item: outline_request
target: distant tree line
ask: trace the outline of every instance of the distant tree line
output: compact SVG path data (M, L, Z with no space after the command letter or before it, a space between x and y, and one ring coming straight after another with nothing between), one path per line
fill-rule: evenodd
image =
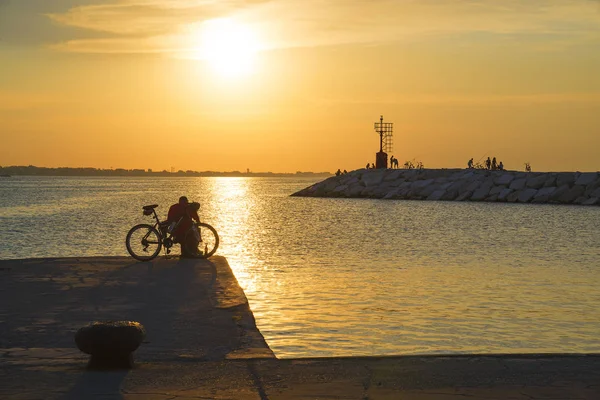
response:
M120 168L114 169L80 168L62 167L56 168L30 166L12 166L0 167L0 175L41 176L154 176L177 177L284 177L296 177L329 176L333 174L326 172L304 172L298 171L295 173L252 172L248 172L232 171L228 172L208 171L199 172L191 170L171 172L166 170L160 171L154 171L150 169L124 169Z

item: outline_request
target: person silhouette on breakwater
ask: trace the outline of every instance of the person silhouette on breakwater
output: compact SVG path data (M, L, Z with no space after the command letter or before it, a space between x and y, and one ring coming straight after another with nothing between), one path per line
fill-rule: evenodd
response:
M502 170L504 170L504 166L502 161L501 160L498 166L498 170L504 171Z
M473 165L474 161L472 157L468 162L468 168L471 169L473 168Z
M495 156L492 160L491 169L493 170L497 170L497 161Z
M336 176L340 176L342 172L340 171L342 170L338 169L335 174Z
M489 156L485 162L486 168L488 170L492 169L491 168L491 160Z
M373 162L371 165L371 169L375 169L375 165Z
M175 228L173 232L176 243L180 243L181 247L181 257L194 257L199 255L188 252L184 243L185 236L189 229L192 228L194 220L199 223L199 217L197 213L197 209L198 203L189 203L187 196L181 196L178 203L172 205L169 209L167 220L170 226L175 225L181 218L181 222ZM199 240L195 244L194 248L198 248Z
M370 169L370 165L371 164L367 163L365 168L368 169Z

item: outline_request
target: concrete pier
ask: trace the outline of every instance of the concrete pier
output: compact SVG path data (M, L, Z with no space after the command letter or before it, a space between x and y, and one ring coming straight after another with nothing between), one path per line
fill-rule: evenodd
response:
M16 260L0 261L0 399L7 399L300 399L582 399L600 399L600 355L483 355L331 358L282 360L275 358L256 326L248 301L224 258L215 256L209 260L158 259L152 262L139 263L129 257ZM147 339L135 353L135 367L129 370L93 371L86 369L88 357L77 350L72 337L78 328L94 320L125 320L139 321L147 328Z

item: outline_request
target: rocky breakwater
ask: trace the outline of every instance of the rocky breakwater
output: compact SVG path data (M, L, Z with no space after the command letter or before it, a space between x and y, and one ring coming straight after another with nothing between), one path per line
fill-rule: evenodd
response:
M393 199L416 200L471 201L526 203L574 204L581 205L600 205L600 172L538 172L494 171L471 169L412 169L408 170L400 169L374 170L360 169L338 176L332 177L301 190L291 196Z

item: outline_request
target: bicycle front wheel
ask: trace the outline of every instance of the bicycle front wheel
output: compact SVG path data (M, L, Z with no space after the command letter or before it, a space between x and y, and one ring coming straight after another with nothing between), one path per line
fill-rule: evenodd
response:
M126 237L126 246L130 255L137 260L142 261L149 261L158 256L162 248L162 239L160 233L153 226L146 224L139 224L130 229Z
M188 230L184 242L187 252L191 254L196 254L201 258L207 258L212 256L217 251L219 244L219 237L217 231L211 225L204 223L195 224L198 229L199 237L197 237L193 229Z

